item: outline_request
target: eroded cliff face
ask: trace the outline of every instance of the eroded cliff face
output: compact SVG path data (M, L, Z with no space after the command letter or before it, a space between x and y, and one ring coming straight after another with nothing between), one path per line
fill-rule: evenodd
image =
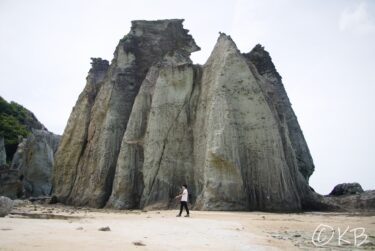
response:
M182 26L182 20L164 20L155 22L139 21L133 21L130 33L122 39L116 49L112 62L101 78L94 78L95 82L88 79L87 88L93 84L98 86L97 90L92 92L94 99L89 103L89 93L81 95L73 111L63 136L62 143L57 153L55 179L55 193L63 202L79 205L87 205L95 207L100 207L104 206L112 192L112 185L120 147L136 95L150 67L161 60L168 52L179 50L188 55L192 52L199 49L192 38ZM94 68L88 75L96 73ZM79 137L71 136L78 133Z
M120 208L168 208L175 204L174 196L178 193L181 184L188 183L195 209L216 210L248 210L293 211L318 207L320 198L308 187L308 178L313 171L314 167L308 148L279 76L267 52L257 45L249 54L241 54L229 36L221 34L211 55L205 65L193 65L189 57L190 53L199 49L192 38L182 26L182 20L162 20L158 21L134 21L130 32L117 46L111 65L97 69L93 66L89 73L87 84L79 98L66 127L56 158L54 180L55 195L61 201L69 204Z
M298 169L307 182L315 169L311 155L296 116L293 110L290 102L282 82L282 79L275 67L268 52L264 50L262 46L257 44L251 52L243 54L249 63L249 67L255 66L258 73L262 76L264 80L262 85L260 85L264 94L267 96L269 105L275 108L278 119L281 124L280 132L283 142L284 150L292 155L287 157L288 165L292 165L293 159L297 160Z

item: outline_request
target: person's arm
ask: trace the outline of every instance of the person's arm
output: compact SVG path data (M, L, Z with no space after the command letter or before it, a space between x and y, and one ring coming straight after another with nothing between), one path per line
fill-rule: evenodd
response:
M183 197L182 196L182 191L180 194L175 197L175 199Z

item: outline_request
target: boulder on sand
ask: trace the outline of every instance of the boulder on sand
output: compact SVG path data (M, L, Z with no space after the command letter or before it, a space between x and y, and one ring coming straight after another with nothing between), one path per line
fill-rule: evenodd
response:
M331 193L328 195L333 196L337 196L355 194L359 194L364 192L364 191L359 183L343 183L335 186Z
M9 214L12 209L13 205L13 201L9 198L8 197L0 196L0 217L4 217Z

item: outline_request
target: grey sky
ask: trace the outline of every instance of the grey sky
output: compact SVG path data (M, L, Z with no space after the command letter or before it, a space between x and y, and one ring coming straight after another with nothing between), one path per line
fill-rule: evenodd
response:
M72 108L85 84L85 78L90 67L90 57L100 57L111 60L115 47L120 39L130 30L130 20L145 19L185 18L184 26L189 30L202 50L191 55L194 62L203 64L209 56L220 31L230 34L242 52L250 51L257 43L261 43L270 53L283 81L309 146L317 169L310 179L311 186L321 193L328 193L336 183L358 181L366 189L375 189L375 111L375 73L374 69L375 49L375 0L327 0L313 1L289 0L261 1L257 0L217 1L123 1L33 0L0 0L0 95L9 101L13 100L33 111L41 122L51 131L62 134Z

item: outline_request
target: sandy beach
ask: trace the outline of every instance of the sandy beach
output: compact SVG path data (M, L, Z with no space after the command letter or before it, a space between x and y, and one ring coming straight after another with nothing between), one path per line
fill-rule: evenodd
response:
M12 214L0 219L0 250L157 250L293 250L311 250L317 248L315 244L323 243L323 235L333 232L333 238L318 250L375 250L375 214L315 213L287 214L256 212L214 212L192 211L190 218L176 218L177 210L155 211L120 211L104 209L100 210L83 208L76 208L59 205L38 205L29 204L14 208ZM312 243L312 237L319 224L324 224L335 230L323 231L316 243ZM363 236L357 239L357 243L364 241L360 247L355 246L352 229L364 228L367 239ZM350 227L342 238L351 244L343 241L338 245L338 230L342 234L347 227ZM109 231L99 231L104 227L109 227Z

